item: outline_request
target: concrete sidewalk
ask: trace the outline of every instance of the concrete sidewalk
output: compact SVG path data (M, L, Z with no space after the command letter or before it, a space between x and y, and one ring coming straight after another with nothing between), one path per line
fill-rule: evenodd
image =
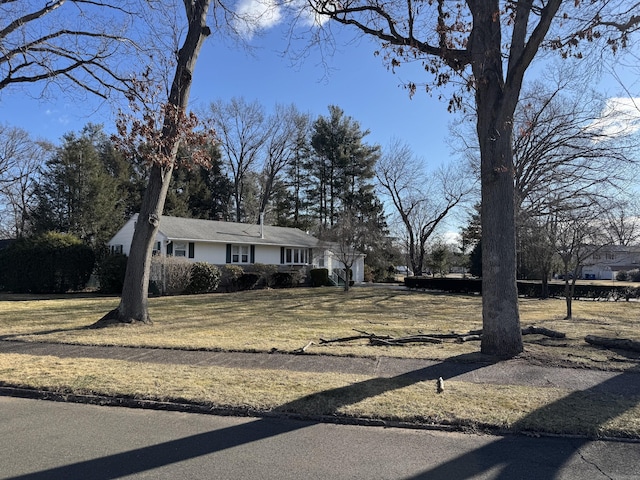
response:
M48 355L65 358L86 358L115 359L133 362L227 367L231 368L283 370L307 372L336 372L386 378L398 376L407 376L420 380L436 380L439 376L443 379L485 384L519 385L562 388L573 391L587 390L622 395L640 395L640 373L609 372L585 369L537 366L520 359L515 359L492 363L470 363L462 358L439 362L420 359L406 359L387 357L370 358L326 356L302 354L193 351L152 348L71 345L47 343L36 343L0 340L0 353L11 353L43 356Z

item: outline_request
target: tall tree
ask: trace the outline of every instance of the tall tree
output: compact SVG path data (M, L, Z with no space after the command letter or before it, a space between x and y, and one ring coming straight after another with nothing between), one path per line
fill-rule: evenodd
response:
M364 143L364 138L369 134L368 130L362 130L358 122L344 114L341 108L331 105L329 109L329 117L319 116L313 125L311 143L317 160L311 162L310 172L316 183L308 193L312 203L316 205L316 213L321 230L331 228L337 221L341 214L357 204L359 199L373 192L374 166L379 157L379 146L371 146Z
M227 103L220 100L211 104L210 111L219 138L224 160L229 171L233 186L233 196L235 204L235 221L240 222L246 220L243 210L243 205L247 175L257 167L266 143L270 136L272 127L267 121L263 106L256 101L249 103L243 98L233 98Z
M297 153L297 135L301 125L307 117L299 112L294 105L285 106L276 105L275 112L267 119L269 135L265 142L264 154L264 160L260 177L260 213L265 213L272 199L273 194L281 175L296 157Z
M28 216L34 204L34 190L39 181L39 170L44 157L54 148L46 142L33 140L25 130L7 125L0 125L0 236L10 238L21 238L28 232Z
M107 140L100 126L89 124L77 135L73 133L66 134L63 138L63 144L47 162L43 169L40 182L35 189L37 204L31 216L32 232L36 234L54 231L72 234L94 248L105 244L115 231L123 216L122 211L123 205L118 203L119 197L117 181L109 176L100 157L100 145Z
M118 307L104 316L100 323L115 320L128 323L138 321L146 323L151 322L148 310L148 288L153 244L159 228L159 224L181 141L191 136L197 124L193 116L186 114L194 70L204 40L210 35L211 31L206 22L211 0L184 0L184 11L187 23L187 29L180 48L176 49L175 70L166 102L161 113L161 127L156 131L153 112L146 112L145 118L133 124L129 130L127 123L120 125L120 132L128 141L122 142L138 153L142 152L150 165L149 180L144 195L134 233L123 286L123 293ZM139 143L144 138L143 146Z
M318 14L378 39L388 51L387 57L393 66L408 60L422 59L427 71L434 74L434 85L439 86L448 82L453 75L461 74L467 87L474 91L477 120L476 125L481 157L481 178L483 249L483 330L481 352L510 358L523 350L516 283L516 262L513 143L513 119L525 74L549 33L556 17L565 17L562 24L575 26L577 30L554 33L553 46L564 49L567 54L577 54L580 39L597 40L605 28L611 31L606 40L617 47L629 42L628 31L640 26L640 17L634 14L640 4L619 1L595 2L469 0L462 2L380 2L376 0L353 0L339 3L326 0L308 4ZM462 96L454 95L450 104L454 107L461 104ZM417 87L415 83L409 86L413 92Z
M428 247L428 242L454 208L459 205L469 191L465 178L457 167L441 168L431 175L426 172L424 162L416 157L407 144L393 140L377 166L377 177L384 195L390 199L393 204L397 221L401 226L401 230L411 267L415 275L422 276Z

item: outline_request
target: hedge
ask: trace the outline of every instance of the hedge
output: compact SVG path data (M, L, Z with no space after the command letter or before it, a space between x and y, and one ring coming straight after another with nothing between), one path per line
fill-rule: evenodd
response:
M436 278L416 277L405 277L405 284L406 288L441 291L449 293L476 294L482 294L482 282L478 279ZM628 300L634 298L640 298L640 288L620 285L594 285L576 284L573 297L575 298L599 300ZM517 281L518 295L534 298L541 298L542 286L540 282L524 281ZM549 283L548 287L549 297L565 298L565 284Z
M0 285L2 289L18 293L63 293L73 290L82 290L86 285L94 268L95 256L93 250L72 235L53 232L49 232L37 237L18 240L0 252Z

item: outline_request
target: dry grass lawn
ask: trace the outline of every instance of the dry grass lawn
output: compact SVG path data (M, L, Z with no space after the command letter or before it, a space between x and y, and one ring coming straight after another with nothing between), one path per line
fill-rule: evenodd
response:
M0 297L0 337L28 341L198 349L216 349L234 351L292 351L313 342L307 353L337 355L413 357L438 360L479 351L479 343L412 344L401 347L371 347L367 341L343 343L320 344L319 340L349 336L361 331L383 335L402 336L420 333L461 333L481 328L481 301L479 297L415 292L399 289L363 287L353 289L347 294L336 288L269 290L207 295L154 298L150 300L150 311L154 326L128 326L98 330L84 329L117 305L118 300L111 297L67 297L35 300L23 297ZM535 360L563 365L570 364L595 368L620 370L637 367L640 356L591 347L584 342L585 335L639 339L640 305L636 302L574 302L574 320L564 320L564 301L556 299L544 300L520 299L521 325L535 325L565 332L568 338L557 340L534 335L525 337L527 355Z
M69 359L0 353L0 384L83 394L118 395L162 401L180 401L260 412L286 412L298 414L372 418L426 424L449 424L471 429L495 428L510 431L526 431L640 438L640 398L565 391L561 389L519 386L490 386L450 381L444 394L438 395L430 382L403 383L399 380L346 375L259 370L260 372L218 367L172 366L86 358ZM362 287L347 293L332 288L254 291L228 294L155 298L149 300L153 326L125 326L96 330L84 329L117 305L118 298L97 296L45 298L0 296L0 338L22 341L256 351L292 351L313 342L306 352L314 354L427 358L437 360L465 354L479 354L479 342L406 345L402 347L371 346L365 341L319 344L319 340L353 335L355 330L398 336L421 333L465 332L482 327L480 297L412 292L400 289ZM575 302L574 307L575 320L564 321L564 304L561 300L520 300L522 326L534 324L567 333L567 338L559 340L534 335L526 336L526 358L533 362L619 370L638 369L639 355L595 348L583 342L586 335L640 339L637 329L640 311L636 302Z

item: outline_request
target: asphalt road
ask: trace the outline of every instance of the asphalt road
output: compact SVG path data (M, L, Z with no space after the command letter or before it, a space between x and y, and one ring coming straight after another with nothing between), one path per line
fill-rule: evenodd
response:
M502 437L433 431L323 424L279 419L241 418L86 405L0 397L0 478L41 479L218 479L447 479L635 479L640 477L640 444L559 438Z

